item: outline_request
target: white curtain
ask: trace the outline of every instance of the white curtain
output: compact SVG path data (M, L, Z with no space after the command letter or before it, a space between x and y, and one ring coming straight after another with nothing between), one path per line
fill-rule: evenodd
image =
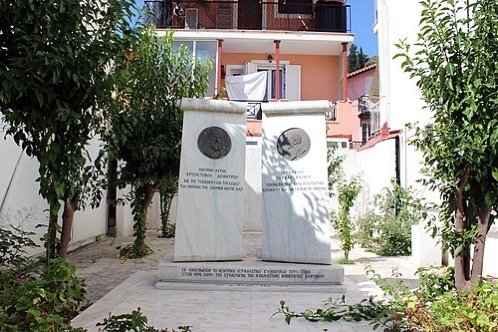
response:
M262 71L251 74L238 76L225 77L225 84L229 100L257 101L261 101L264 99L267 87L267 71Z

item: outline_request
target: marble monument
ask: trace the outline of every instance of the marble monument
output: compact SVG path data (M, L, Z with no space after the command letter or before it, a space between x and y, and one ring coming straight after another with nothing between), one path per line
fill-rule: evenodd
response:
M268 103L262 105L263 114L262 129L262 183L263 221L262 259L270 261L321 264L331 264L330 229L328 210L327 155L325 112L330 112L332 105L327 101L303 101L297 102Z
M183 98L181 102L181 108L184 112L179 183L175 243L173 257L174 262L193 261L207 261L240 260L243 254L242 247L242 230L244 207L246 124L246 104L227 101Z

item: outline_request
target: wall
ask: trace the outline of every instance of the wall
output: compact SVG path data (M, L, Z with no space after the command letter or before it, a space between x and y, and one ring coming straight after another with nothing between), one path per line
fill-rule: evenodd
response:
M327 137L347 138L351 138L354 118L354 113L351 102L347 102L337 101L336 106L337 117L336 121L327 121Z
M351 154L346 159L344 163L344 168L348 176L360 175L362 188L355 207L356 211L359 215L364 215L372 208L373 198L375 195L380 193L383 188L390 186L391 181L396 175L396 154L395 156L396 142L395 138L391 138L378 143L375 145L362 150L352 150Z
M376 72L375 67L360 73L353 76L348 76L348 99L352 101L356 100L362 96L369 94L374 78Z
M250 231L261 232L262 228L262 205L261 196L262 192L261 169L261 158L262 154L260 137L248 137L246 143L246 163L245 167L244 210L244 216L243 231Z
M301 65L301 100L328 100L335 101L340 98L339 91L339 56L302 55L281 54L280 61L288 61L292 64ZM253 60L268 60L268 54L254 53L247 54L233 53L223 53L222 58L222 64L226 66L229 65L242 65Z
M9 229L10 225L19 227L24 230L35 232L33 239L40 243L39 238L46 232L46 228L35 228L40 224L46 225L48 220L48 204L39 194L39 185L36 181L38 174L38 162L24 154L20 148L9 138L0 140L0 154L2 158L0 165L0 227ZM73 248L94 240L98 236L105 234L107 230L107 207L105 203L95 210L88 207L85 211L76 211L74 218L71 246ZM89 153L94 156L98 153L99 145L98 141L94 141L90 144ZM44 248L38 248L34 253L42 252Z

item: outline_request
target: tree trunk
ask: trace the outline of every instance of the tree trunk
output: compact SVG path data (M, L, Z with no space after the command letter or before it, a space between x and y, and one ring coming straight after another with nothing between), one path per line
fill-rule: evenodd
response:
M53 203L50 203L49 214L49 221L47 238L45 243L46 249L46 259L48 260L54 257L56 253L57 228L58 226L58 212L61 205L57 202Z
M145 246L146 219L147 211L156 191L155 187L150 185L146 185L143 203L140 211L141 215L140 222L143 225L140 225L141 229L137 229L137 235L135 245L136 248L141 252L144 250Z
M74 217L74 214L77 208L77 204L75 200L72 199L72 195L64 201L64 211L62 217L62 222L61 240L57 248L58 253L62 258L66 258L68 248L71 238L71 234Z
M164 239L167 235L167 226L169 222L169 216L172 204L172 201L174 197L174 194L166 193L168 194L164 194L165 196L166 197L161 197L161 216L162 236ZM165 206L163 206L163 200L165 200Z
M490 217L492 209L489 207L487 207L485 202L482 202L479 208L478 235L475 242L474 247L473 263L472 266L471 280L470 284L474 286L478 284L481 278L483 269L483 264L484 252L487 234L489 229L489 225Z
M468 287L468 282L470 275L470 265L469 248L464 246L456 256L454 261L455 277L455 285L457 289L463 289ZM466 227L466 220L463 196L463 191L469 176L469 171L465 169L464 175L460 179L456 185L455 198L455 211L454 224L456 232L463 233Z

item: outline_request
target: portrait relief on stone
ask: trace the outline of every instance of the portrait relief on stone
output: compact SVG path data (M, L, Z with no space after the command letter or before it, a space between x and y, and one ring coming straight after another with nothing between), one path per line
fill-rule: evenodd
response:
M310 138L307 133L303 130L299 128L291 128L286 130L278 137L277 142L277 150L280 155L285 159L292 161L298 160L304 157L308 153L311 146L311 142Z
M226 157L229 153L231 149L232 145L231 139L229 134L223 129L219 127L214 126L203 129L199 135L197 141L197 145L200 152L205 156L211 159L220 159Z

